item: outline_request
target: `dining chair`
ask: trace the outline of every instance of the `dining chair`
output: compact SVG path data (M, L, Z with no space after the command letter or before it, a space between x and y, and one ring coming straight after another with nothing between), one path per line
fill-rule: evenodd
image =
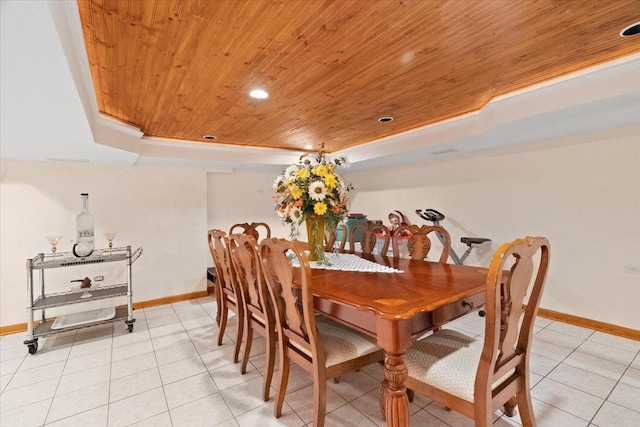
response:
M325 227L325 252L333 252L337 249L338 252L343 253L345 250L346 243L348 238L347 233L347 229L344 224L340 224L335 228ZM341 238L336 248L337 236L337 231L339 228L341 231Z
M364 254L372 254L374 249L376 246L378 238L383 238L383 243L380 251L380 255L386 256L390 242L390 234L389 230L385 225L368 221L365 223L358 223L352 226L349 235L350 253L355 253L356 234L360 233L359 242L361 246L360 252Z
M500 246L493 256L486 281L486 309L484 338L475 338L453 330L443 329L415 343L405 354L405 365L408 372L406 386L417 392L473 419L476 426L491 426L494 411L502 405L507 416L512 416L517 405L524 426L536 426L530 397L529 358L534 323L544 286L549 260L549 241L542 237L526 237Z
M212 281L214 290L214 294L216 301L216 306L217 310L215 320L218 327L220 326L221 310L222 305L221 300L221 296L222 292L220 283L218 282L217 275L218 277L216 262L214 254L213 239L213 232L216 230L208 230L207 239L210 251L214 264L212 274L212 276L216 279Z
M268 293L258 252L258 244L253 236L242 234L232 234L230 238L230 251L242 296L244 312L244 327L245 347L242 360L241 373L245 373L251 350L254 329L266 339L265 364L265 371L263 387L263 398L265 402L269 400L269 395L275 362L275 345L277 340L275 326L275 316Z
M238 328L236 336L234 355L234 363L238 362L243 333L244 313L242 299L242 293L237 283L237 279L231 258L229 248L229 240L225 232L220 230L209 230L208 235L209 248L212 255L216 271L216 283L218 287L219 297L217 297L219 326L218 346L222 345L224 334L227 324L229 309L237 314L238 321Z
M286 239L273 239L262 240L259 253L263 264L267 286L276 314L276 325L279 348L279 381L275 409L275 417L280 418L288 381L291 361L313 375L314 395L314 427L324 427L327 395L327 380L331 379L380 361L384 358L383 350L375 344L374 339L322 316L316 316L314 312L313 287L309 262L304 252L299 250L296 245ZM301 268L293 268L290 257L297 259Z
M254 237L257 242L264 238L271 238L271 231L269 225L263 222L252 222L251 224L247 223L237 223L231 226L229 231L229 235L237 233L241 233L250 235ZM260 230L264 231L263 232L263 236L260 235Z
M437 239L436 232L443 237L442 241L443 247L438 262L441 263L446 263L450 253L451 243L451 239L449 234L446 229L440 226L432 226L424 225L419 227L418 225L402 225L395 229L392 239L392 248L394 257L400 257L402 253L399 242L402 240L406 240L407 249L409 258L417 260L422 260L426 259L432 247L432 243L429 234Z

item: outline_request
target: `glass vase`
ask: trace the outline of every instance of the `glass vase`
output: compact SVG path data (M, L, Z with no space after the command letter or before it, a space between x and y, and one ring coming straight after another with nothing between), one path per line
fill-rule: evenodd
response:
M325 262L324 241L324 236L325 220L324 216L316 215L308 215L305 219L309 245L309 253L308 257L309 261Z

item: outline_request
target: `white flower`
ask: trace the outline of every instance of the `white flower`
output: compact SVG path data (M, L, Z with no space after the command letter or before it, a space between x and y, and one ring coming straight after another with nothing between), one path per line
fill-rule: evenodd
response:
M321 201L325 199L327 191L325 186L322 181L315 181L309 185L308 194L311 199L317 201Z
M283 175L278 175L273 184L273 188L276 192L278 188L282 183L283 181Z
M288 216L291 221L295 223L299 223L302 222L302 212L299 207L291 207L293 208L289 209Z
M345 183L340 179L339 181L338 190L338 194L339 194L341 198L347 193L347 188Z
M288 181L296 179L296 175L298 168L296 165L290 165L285 169L284 174L284 179Z

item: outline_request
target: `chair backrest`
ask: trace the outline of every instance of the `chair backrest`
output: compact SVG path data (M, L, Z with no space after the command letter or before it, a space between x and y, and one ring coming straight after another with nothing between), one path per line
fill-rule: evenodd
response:
M237 223L231 226L229 231L229 235L231 235L239 232L245 234L252 235L258 243L262 238L271 238L271 231L269 225L263 222L252 222L251 224L247 223ZM260 228L262 228L263 234L261 237L260 233Z
M437 239L436 233L440 234L443 238L443 248L438 261L440 263L446 263L450 253L451 245L451 239L449 233L442 226L432 226L424 225L420 227L416 225L403 225L394 230L394 234L392 239L393 251L394 257L400 257L401 252L399 246L399 241L408 237L407 242L407 250L411 259L424 260L428 255L432 246L432 242L429 235L430 233L432 238Z
M390 242L390 233L388 228L384 225L371 222L364 223L358 223L352 226L349 234L350 250L351 254L355 252L355 237L358 232L360 232L360 236L361 252L364 254L372 254L379 237L383 239L383 245L380 251L380 255L387 255L388 249Z
M262 261L267 286L275 312L277 330L281 332L281 344L296 352L310 363L314 362L321 366L325 366L325 353L321 342L318 338L313 302L313 295L310 287L311 277L309 262L305 254L293 243L284 239L264 239L260 245L260 257ZM289 258L292 254L298 260L300 268L294 269Z
M221 230L209 230L208 235L209 246L213 259L216 270L216 279L220 284L220 288L223 294L228 294L235 295L237 300L240 296L240 291L237 285L234 266L230 256L229 245L229 240L225 232Z
M491 262L487 278L485 330L484 346L475 381L474 393L476 400L484 395L490 398L485 400L490 402L493 394L494 406L502 404L515 394L514 390L520 387L529 388L527 373L529 352L533 334L533 325L538 309L545 282L549 260L549 241L544 237L527 237L502 245L495 253ZM496 387L492 387L506 376L510 377ZM524 301L529 289L529 297L525 307Z
M330 227L325 227L325 252L333 252L336 248L337 234L337 230L340 229L341 231L341 239L339 244L337 248L340 253L344 252L346 244L348 238L347 233L347 227L343 224L339 224L335 229Z
M269 310L269 297L262 271L262 267L258 253L258 245L254 237L246 234L234 234L230 236L230 251L238 280L239 288L243 293L243 299L247 312L246 314L249 318L257 316L264 325L273 329L275 326L272 310Z

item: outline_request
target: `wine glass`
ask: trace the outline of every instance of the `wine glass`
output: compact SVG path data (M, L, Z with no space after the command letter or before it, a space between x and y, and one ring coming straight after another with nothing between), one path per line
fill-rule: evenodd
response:
M104 235L108 242L108 247L111 249L113 246L113 241L117 233L115 232L105 232Z
M55 254L57 249L56 245L58 244L60 240L63 236L45 236L46 239L51 245L52 246L51 251Z

